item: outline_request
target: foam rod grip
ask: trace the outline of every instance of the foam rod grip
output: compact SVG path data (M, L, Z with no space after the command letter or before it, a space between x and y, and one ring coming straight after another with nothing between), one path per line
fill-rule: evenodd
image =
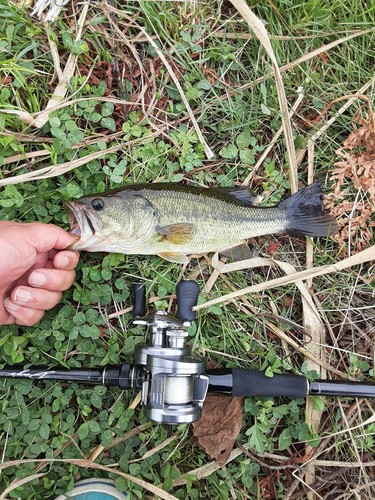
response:
M233 381L232 396L255 397L253 396L268 397L280 397L303 398L307 396L308 390L308 385L306 377L290 374L275 375L271 377L266 376L264 372L234 368L232 371Z
M133 285L134 300L133 304L133 317L135 318L144 316L146 312L146 293L145 286L141 283L137 283Z
M184 280L177 284L176 290L178 310L178 316L181 321L192 321L196 319L196 312L191 309L197 305L198 298L200 293L199 286L197 282L193 280Z

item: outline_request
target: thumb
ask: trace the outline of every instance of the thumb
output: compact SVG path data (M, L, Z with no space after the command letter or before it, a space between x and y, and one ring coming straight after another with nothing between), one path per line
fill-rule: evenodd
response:
M27 233L27 238L32 246L39 252L47 252L53 249L62 250L76 242L77 238L61 228L53 224L47 224L37 222L33 223L29 223L25 224L25 229Z

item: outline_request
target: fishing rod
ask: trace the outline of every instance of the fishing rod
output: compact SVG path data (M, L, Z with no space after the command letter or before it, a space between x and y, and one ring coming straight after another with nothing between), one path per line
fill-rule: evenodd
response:
M198 303L199 287L195 281L185 280L178 284L176 290L178 313L178 318L169 315L164 311L157 311L150 315L146 315L146 297L144 285L138 284L134 285L133 323L141 325L149 329L151 333L150 344L137 345L134 353L135 363L100 368L48 369L41 367L25 367L8 366L0 371L0 378L26 378L36 380L53 380L115 386L123 390L141 390L142 402L146 416L154 422L166 424L189 424L199 419L204 401L208 392L221 393L231 396L254 397L253 396L303 398L310 396L337 396L375 398L375 384L346 381L335 381L319 380L311 382L306 377L292 374L278 374L268 377L265 372L238 368L230 368L206 370L204 358L193 355L187 343L188 328L195 319L197 314L191 309Z

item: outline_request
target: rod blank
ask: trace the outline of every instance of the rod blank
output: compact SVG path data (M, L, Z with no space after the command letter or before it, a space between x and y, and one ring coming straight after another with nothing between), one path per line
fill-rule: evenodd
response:
M206 374L209 378L209 392L224 393L233 396L252 397L256 396L263 397L298 397L303 398L309 395L314 396L330 396L353 397L375 398L375 384L350 381L331 381L321 380L309 383L305 377L292 374L277 374L272 377L266 376L264 372L234 368L230 369L207 370ZM122 389L141 389L144 378L144 367L140 365L131 365L126 363L118 366L108 366L101 368L84 369L82 368L50 370L44 367L32 367L28 368L13 366L7 366L0 370L0 378L18 378L38 380L55 380L95 384L120 387Z
M319 380L321 381L309 382L309 390L308 394L314 396L323 395L329 396L354 397L375 398L375 384L365 383L360 383L352 381L331 381Z

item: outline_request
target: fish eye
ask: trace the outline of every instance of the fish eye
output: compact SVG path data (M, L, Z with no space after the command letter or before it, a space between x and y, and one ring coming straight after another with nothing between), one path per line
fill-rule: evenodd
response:
M95 198L91 203L92 207L97 211L104 209L105 205L105 204L103 200L99 198Z

